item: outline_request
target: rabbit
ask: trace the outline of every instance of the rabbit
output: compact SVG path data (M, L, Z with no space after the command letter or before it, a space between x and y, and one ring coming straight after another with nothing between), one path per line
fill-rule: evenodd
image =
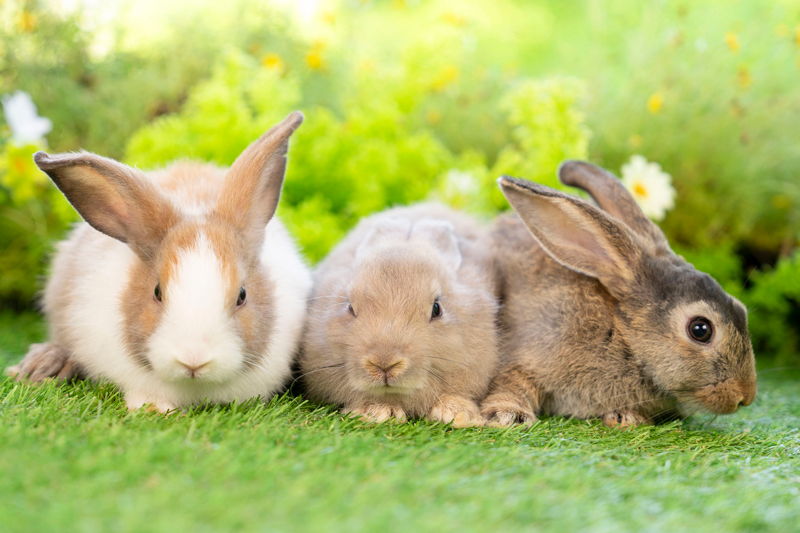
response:
M57 248L42 307L49 322L49 343L32 345L29 354L8 374L40 380L49 377L69 378L76 376L108 379L120 387L129 410L144 406L164 412L207 402L222 403L256 397L267 398L279 391L287 381L304 326L311 275L283 224L274 216L284 178L289 137L303 121L303 114L295 111L251 144L227 170L212 165L183 162L148 174L115 161L86 152L51 155L39 151L33 157L84 219Z
M308 321L299 360L309 398L343 406L342 413L352 413L380 423L389 419L425 418L459 426L483 424L477 402L484 397L497 360L496 309L496 269L486 229L464 214L457 213L439 204L424 204L394 208L362 220L316 269Z
M565 161L557 171L562 183L588 191L600 208L580 199L528 181L502 176L497 182L518 216L498 217L492 229L501 286L499 325L502 338L499 370L480 409L492 426L534 422L540 414L559 415L584 419L598 417L609 427L628 427L687 416L698 410L725 415L753 402L756 394L755 359L748 330L746 306L730 295L710 276L699 271L672 251L662 231L645 216L617 177L598 167L580 161Z

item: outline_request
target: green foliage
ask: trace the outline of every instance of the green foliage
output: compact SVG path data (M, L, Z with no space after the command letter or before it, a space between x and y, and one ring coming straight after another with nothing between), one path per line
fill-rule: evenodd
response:
M500 174L514 174L556 188L566 188L558 181L555 170L564 159L586 159L588 154L589 130L584 122L585 117L578 105L586 90L580 81L572 79L554 79L542 81L527 81L514 88L503 103L509 114L515 145L501 151L496 167Z
M504 173L559 187L554 171L563 158L589 159L615 171L634 154L642 154L672 174L679 197L662 225L671 242L702 270L708 271L752 308L753 336L760 352L791 353L798 344L790 260L745 273L736 251L746 249L768 258L789 257L800 241L800 188L797 184L798 152L792 135L800 105L800 71L797 27L800 5L757 0L732 7L717 0L683 3L619 0L604 2L437 0L426 2L346 2L324 5L309 21L299 22L283 8L251 0L118 3L115 21L104 24L101 12L54 9L51 0L6 0L0 4L0 93L25 89L56 127L47 139L52 152L83 148L150 169L187 156L227 165L256 137L293 109L302 109L308 118L293 140L284 197L279 211L313 263L319 260L362 216L395 204L435 198L487 218L508 207L494 181ZM0 300L24 306L38 287L48 250L75 216L26 158L33 149L2 144L0 172ZM781 335L770 335L770 327L783 328Z
M761 0L731 4L715 1L676 3L615 1L609 2L586 21L585 36L593 45L579 48L584 57L571 58L586 65L582 69L593 88L586 109L588 123L594 133L591 150L594 159L616 169L633 153L644 154L674 176L678 197L675 210L668 215L663 226L671 241L699 249L729 241L735 246L777 252L795 246L800 239L800 192L796 170L800 164L796 140L783 133L794 129L800 104L800 71L797 24L800 19L800 3Z
M791 364L797 362L797 354L800 349L800 253L796 253L793 257L781 260L774 269L752 272L751 281L754 287L746 293L745 301L750 310L749 324L756 351L761 354L774 354L779 364Z
M0 273L0 296L13 305L23 307L32 299L39 288L36 276L44 270L44 264L55 240L62 236L69 224L77 218L74 211L60 192L53 187L46 175L40 172L33 162L32 154L40 147L30 145L18 146L11 142L0 140Z
M431 133L409 131L395 102L374 102L369 111L348 106L343 120L324 108L307 109L309 120L298 132L290 157L291 161L281 208L289 225L312 260L319 260L358 218L392 204L418 201L426 196L436 175L447 166L452 156ZM186 155L227 165L253 140L297 106L300 98L297 81L291 76L261 65L245 56L232 54L210 79L192 90L181 113L161 118L135 134L128 146L126 161L145 167L161 165Z

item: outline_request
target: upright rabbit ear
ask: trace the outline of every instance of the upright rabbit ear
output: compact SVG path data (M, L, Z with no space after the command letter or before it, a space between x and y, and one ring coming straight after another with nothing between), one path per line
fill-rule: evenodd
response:
M33 158L38 167L48 175L87 223L99 231L118 240L129 244L133 250L145 260L151 259L159 243L170 227L177 222L178 214L168 199L163 196L157 186L142 172L113 160L89 153L70 153L51 155L38 151Z
M304 120L304 115L296 110L268 131L246 148L233 164L227 174L217 206L220 215L260 244L264 237L264 228L276 211L285 175L289 138Z
M423 239L431 243L440 253L450 268L454 270L458 270L462 261L462 256L460 248L453 224L447 221L430 219L423 219L414 224L411 234L412 239Z
M558 175L561 182L567 185L579 188L589 193L603 210L622 221L638 234L647 239L657 247L669 249L668 242L661 229L645 216L633 197L617 177L604 169L582 161L571 160L563 162L559 167Z
M526 227L546 252L559 263L575 271L597 279L617 298L627 294L635 276L635 269L640 259L640 250L626 227L593 206L579 199L531 182L503 176L498 181L503 193L519 215Z
M387 218L382 218L367 234L357 249L355 255L355 260L358 261L374 247L392 239L401 240L407 239L411 231L412 223L410 219L402 217L389 217Z

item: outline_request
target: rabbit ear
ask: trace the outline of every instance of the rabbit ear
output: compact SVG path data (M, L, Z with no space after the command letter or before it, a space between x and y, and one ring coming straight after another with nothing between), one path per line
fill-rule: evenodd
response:
M289 138L304 120L302 112L295 111L265 133L244 150L228 171L217 206L220 215L260 244L264 236L264 228L276 211L285 175Z
M142 172L113 160L89 153L70 153L51 155L40 151L33 155L36 165L49 176L87 223L99 231L127 244L145 260L151 259L164 234L178 220L178 214L168 199L163 196L157 186Z
M634 268L639 262L640 250L626 227L600 210L582 200L543 186L526 181L504 176L498 182L505 196L521 218L524 224L541 246L554 260L575 271L597 279L616 297L626 294L635 276Z
M430 219L424 219L417 222L413 227L411 235L412 239L424 239L432 244L441 254L451 269L456 270L460 267L462 260L462 256L453 224L447 221Z
M370 230L356 250L355 258L358 262L367 252L376 246L391 239L397 239L404 240L408 237L411 230L412 224L411 219L400 217L383 218Z
M616 176L602 168L582 161L570 160L562 163L557 170L560 181L567 185L579 188L589 193L603 210L627 224L632 230L641 236L646 238L657 247L669 249L668 241L659 227L645 216L633 197Z

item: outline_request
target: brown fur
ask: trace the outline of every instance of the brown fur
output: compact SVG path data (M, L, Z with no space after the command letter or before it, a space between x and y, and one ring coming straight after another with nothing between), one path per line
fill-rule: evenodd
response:
M436 205L421 205L408 208L397 208L362 220L346 239L336 247L317 270L300 363L310 397L344 406L344 410L380 421L392 418L423 417L466 426L481 421L476 402L485 395L496 360L494 263L485 231L465 216ZM432 318L432 306L437 297L443 310L442 317Z
M601 206L615 212L616 217L581 200L529 182L504 177L499 180L504 193L521 217L501 217L494 223L493 234L498 259L503 305L500 312L501 367L482 406L483 415L496 423L530 422L540 413L584 418L599 417L608 425L626 426L689 413L701 409L724 414L751 402L755 394L755 369L744 307L721 289L711 277L699 272L669 249L661 231L643 215L615 176L585 163L567 162L560 169L561 180L580 185L593 195ZM687 320L702 315L712 321L714 336L707 346L688 338Z

